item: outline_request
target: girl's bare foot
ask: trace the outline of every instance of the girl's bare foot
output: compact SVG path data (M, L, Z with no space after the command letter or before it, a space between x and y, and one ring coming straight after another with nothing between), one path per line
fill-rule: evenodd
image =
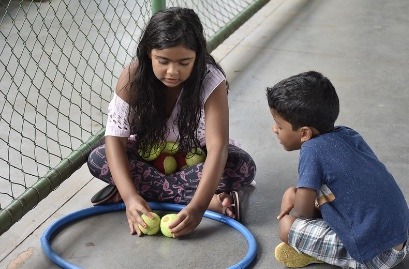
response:
M225 192L222 193L214 195L209 205L208 209L228 216L232 218L236 217L235 216L233 211L232 208L233 201L229 193Z

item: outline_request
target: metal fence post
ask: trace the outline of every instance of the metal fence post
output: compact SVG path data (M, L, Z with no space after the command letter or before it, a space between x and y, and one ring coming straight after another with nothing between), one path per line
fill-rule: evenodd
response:
M152 14L154 14L158 11L166 8L166 0L152 0L151 5L152 3Z

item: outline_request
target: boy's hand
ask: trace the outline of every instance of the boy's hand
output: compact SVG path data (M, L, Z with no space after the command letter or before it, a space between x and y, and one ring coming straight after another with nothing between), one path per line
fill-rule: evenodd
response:
M278 221L279 220L290 213L294 206L295 199L296 189L295 187L289 187L291 188L287 189L283 195L283 196L280 209L280 213L277 217Z
M282 219L284 216L289 214L292 209L293 208L288 208L286 209L281 211L279 215L277 217L278 220Z

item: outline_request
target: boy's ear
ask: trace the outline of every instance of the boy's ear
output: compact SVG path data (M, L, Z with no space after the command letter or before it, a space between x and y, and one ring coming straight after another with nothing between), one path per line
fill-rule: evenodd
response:
M314 132L310 127L304 126L306 127L301 127L301 141L302 143L307 141L313 137L314 136Z

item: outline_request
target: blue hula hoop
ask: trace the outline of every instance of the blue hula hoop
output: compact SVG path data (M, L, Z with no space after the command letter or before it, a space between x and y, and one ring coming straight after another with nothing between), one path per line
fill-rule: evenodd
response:
M81 268L65 260L56 254L53 250L50 243L50 239L56 231L65 225L85 217L96 215L109 212L120 211L125 209L124 203L117 203L103 206L95 206L77 211L67 215L59 219L50 225L44 232L40 240L43 251L50 260L59 266L66 269L81 269ZM215 220L232 227L238 231L246 238L248 245L248 251L245 257L238 263L227 268L232 269L247 268L254 259L256 255L257 247L256 240L249 230L243 225L237 221L224 215L208 210L204 212L204 217ZM149 202L150 207L154 210L174 211L179 212L185 206L176 204L165 203Z

